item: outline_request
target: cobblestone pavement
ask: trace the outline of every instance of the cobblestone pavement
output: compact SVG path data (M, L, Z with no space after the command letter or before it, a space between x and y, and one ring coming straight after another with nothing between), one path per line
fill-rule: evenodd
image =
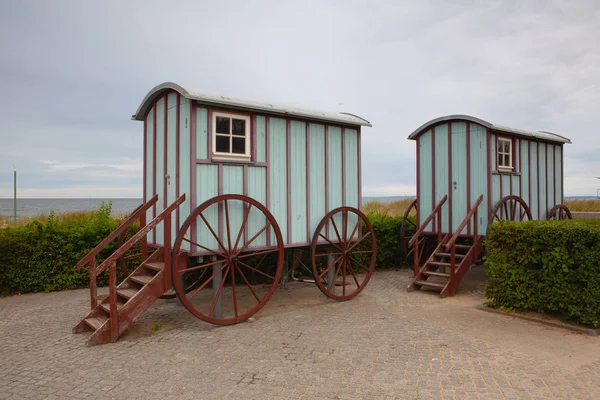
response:
M85 334L72 334L71 329L85 314L89 303L87 290L16 296L0 299L0 399L54 398L185 399L214 398L291 398L488 399L597 399L600 394L600 339L475 309L484 301L480 286L466 282L455 298L441 299L431 293L405 291L410 278L407 270L376 272L364 293L349 302L339 303L327 299L312 285L293 283L279 290L254 321L227 327L214 327L194 318L173 301L159 301L148 310L117 343L92 347L84 346ZM161 326L157 333L151 328Z

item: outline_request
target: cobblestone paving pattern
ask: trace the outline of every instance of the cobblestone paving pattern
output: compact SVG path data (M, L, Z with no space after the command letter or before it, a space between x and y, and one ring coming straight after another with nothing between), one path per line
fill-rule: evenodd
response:
M481 295L481 286L465 284L455 298L440 299L433 293L405 292L411 276L407 270L377 272L363 293L351 301L340 303L327 299L312 285L293 283L279 290L254 321L227 327L215 327L196 319L173 301L159 301L144 314L117 343L90 347L84 346L85 334L72 334L71 329L86 313L89 302L87 290L16 296L0 298L0 399L149 399L250 398L356 399L598 399L600 395L600 339L475 309L486 300ZM154 324L161 324L158 332L151 331Z

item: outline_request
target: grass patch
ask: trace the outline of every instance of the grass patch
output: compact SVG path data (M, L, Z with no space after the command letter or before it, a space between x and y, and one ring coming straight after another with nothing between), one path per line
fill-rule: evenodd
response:
M600 199L566 199L564 203L569 209L570 211L589 212L600 212Z
M414 198L407 198L388 202L373 201L369 201L362 205L362 212L366 214L372 214L383 215L393 217L398 217L403 216L406 210L414 200Z

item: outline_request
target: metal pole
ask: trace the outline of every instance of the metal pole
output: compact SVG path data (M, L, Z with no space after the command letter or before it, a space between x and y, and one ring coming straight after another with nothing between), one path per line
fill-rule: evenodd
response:
M17 170L15 165L14 167L14 223L15 227L17 223Z

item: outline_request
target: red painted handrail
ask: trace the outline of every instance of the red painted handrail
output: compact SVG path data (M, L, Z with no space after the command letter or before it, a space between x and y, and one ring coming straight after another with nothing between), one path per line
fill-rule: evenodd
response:
M448 241L445 245L446 250L455 245L455 243L459 236L462 231L469 222L470 219L477 213L477 209L481 203L483 199L483 195L480 195L476 202L469 211L453 235ZM474 230L474 237L478 236L477 235L477 222L475 219Z
M444 196L432 211L431 213L425 220L417 230L413 237L411 239L408 244L410 246L414 245L417 240L419 235L423 233L427 226L435 216L441 209L441 208L447 199L447 195Z
M141 216L141 214L154 205L158 199L158 195L156 195L146 203L144 203L133 212L129 218L128 218L98 245L79 261L76 267L79 270L94 259L101 251L118 237Z

